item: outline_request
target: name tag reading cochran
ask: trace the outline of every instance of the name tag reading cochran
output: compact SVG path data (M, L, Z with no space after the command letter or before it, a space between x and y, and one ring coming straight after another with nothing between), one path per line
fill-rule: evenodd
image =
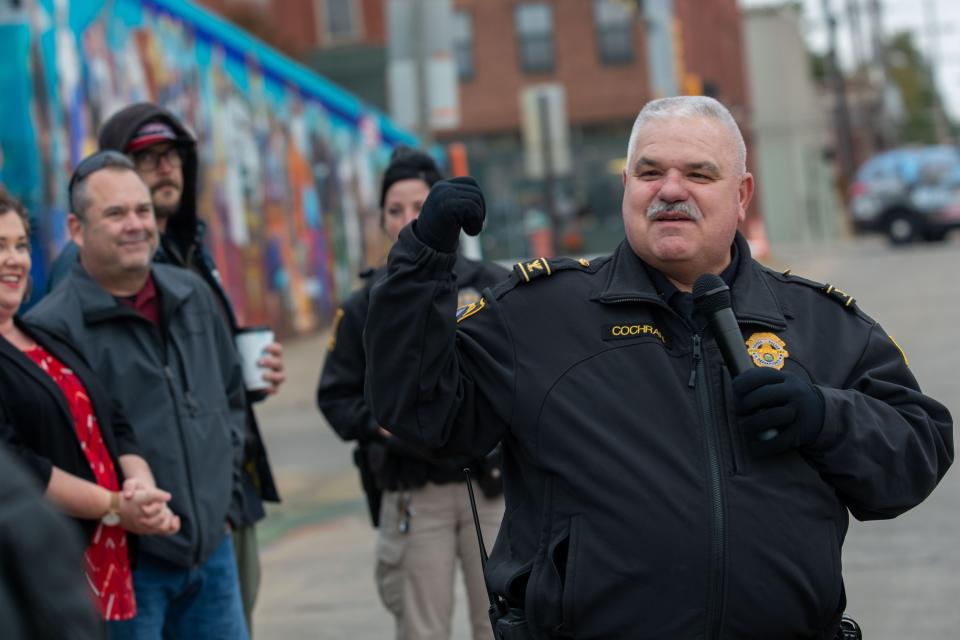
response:
M666 341L661 331L654 326L649 324L636 323L634 324L623 323L619 324L605 325L602 330L602 339L606 340L627 339L642 337L650 337L658 339L665 345Z

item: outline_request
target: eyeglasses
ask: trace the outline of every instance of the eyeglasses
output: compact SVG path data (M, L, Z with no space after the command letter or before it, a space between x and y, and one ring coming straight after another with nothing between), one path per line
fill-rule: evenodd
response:
M68 189L68 196L72 210L76 211L74 200L74 192L77 184L81 182L97 171L107 168L119 168L135 170L133 163L126 155L114 150L102 150L86 157L77 165L70 179Z
M183 162L183 158L179 149L172 146L162 150L141 152L134 155L134 161L139 171L155 171L160 165L162 160L166 162L170 168L180 168Z

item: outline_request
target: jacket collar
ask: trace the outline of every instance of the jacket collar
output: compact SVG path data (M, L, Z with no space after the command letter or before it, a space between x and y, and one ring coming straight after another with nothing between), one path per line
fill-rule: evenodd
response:
M761 268L751 257L749 246L745 238L738 231L734 239L740 256L739 265L731 287L734 311L739 322L762 324L782 329L787 326L781 306L761 273ZM592 298L601 302L614 302L631 300L665 305L658 293L643 262L634 252L625 239L617 248L612 257L609 275L601 290Z
M112 428L113 407L106 403L107 398L100 392L96 392L88 386L91 380L85 376L91 371L83 358L69 342L15 315L14 322L18 328L29 336L50 355L57 359L67 368L72 370L84 387L94 414L98 421L101 430ZM5 357L20 370L43 387L52 398L57 406L63 420L61 424L67 428L67 436L80 447L76 435L74 418L64 392L55 380L35 364L32 359L7 340L0 338L0 357ZM103 440L113 460L117 459L118 454L115 447L115 440L107 435ZM123 481L122 471L118 467L117 471Z
M32 359L6 339L0 339L0 357L3 357L47 391L54 400L57 405L62 417L66 420L65 424L73 424L73 419L63 394L56 382L39 367L35 365ZM39 345L69 368L76 370L76 364L71 357L65 357L61 350L52 348L50 342L42 332L35 331L16 315L13 320L17 327L31 338Z
M593 298L602 302L617 302L630 300L651 302L662 305L667 305L661 299L647 269L642 261L632 249L625 238L617 248L611 258L609 273L603 287Z
M768 280L763 274L763 267L751 258L749 246L745 238L738 231L735 240L741 253L741 261L731 289L735 315L740 323L753 323L770 326L779 330L786 329L786 321L782 305L769 285Z
M120 303L88 274L79 260L73 266L69 285L75 289L85 322L92 323L123 317L141 317L138 313ZM193 294L194 290L190 283L173 277L170 270L179 268L163 265L151 264L151 273L160 298L161 318L165 320L172 317L178 308Z

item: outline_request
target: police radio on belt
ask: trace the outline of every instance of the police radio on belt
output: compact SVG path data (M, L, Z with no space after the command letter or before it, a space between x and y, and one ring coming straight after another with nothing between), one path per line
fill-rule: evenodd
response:
M693 289L694 304L699 313L708 319L724 361L733 378L754 366L748 354L735 316L732 310L731 294L729 288L720 277L714 274L703 274L696 279ZM770 429L757 435L760 440L769 440L777 436L777 429Z

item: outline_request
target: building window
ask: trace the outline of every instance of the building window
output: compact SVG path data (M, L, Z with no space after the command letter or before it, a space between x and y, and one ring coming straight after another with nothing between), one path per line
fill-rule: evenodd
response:
M633 29L632 12L622 0L594 0L593 9L600 59L605 64L611 65L631 63L634 59Z
M472 15L463 11L455 11L453 15L453 46L456 58L459 80L464 81L471 80L475 75L473 49L473 32Z
M362 35L362 28L360 12L355 0L316 0L319 20L319 32L323 34L323 44L328 45L355 41Z
M552 8L544 3L527 3L517 5L515 12L515 23L519 41L520 63L521 69L526 72L551 72L554 68L553 19Z

